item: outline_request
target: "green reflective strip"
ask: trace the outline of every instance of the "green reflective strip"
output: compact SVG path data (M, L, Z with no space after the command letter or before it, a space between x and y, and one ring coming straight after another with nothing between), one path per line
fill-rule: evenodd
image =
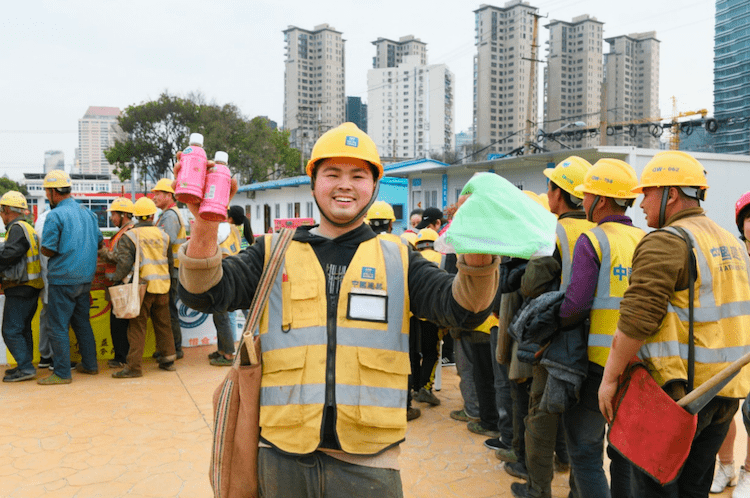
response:
M560 243L560 247L562 264L562 280L560 288L561 291L565 291L570 281L572 270L572 258L570 252L570 248L567 233L562 225L558 222L556 225L556 231L557 237Z
M151 274L149 275L140 277L141 280L149 281L164 280L170 281L171 280L171 276L167 274L168 275L155 274Z
M734 362L750 351L750 345L741 345L714 349L697 346L695 348L695 361L706 364ZM638 356L644 358L662 358L678 356L685 361L687 361L688 355L688 345L679 343L678 341L663 341L661 342L645 343L640 349Z
M305 405L318 404L323 404L325 396L325 384L300 384L302 385L261 387L260 394L260 405L265 406Z
M168 259L166 258L154 259L145 258L141 258L140 264L141 266L152 265L167 265L168 263Z

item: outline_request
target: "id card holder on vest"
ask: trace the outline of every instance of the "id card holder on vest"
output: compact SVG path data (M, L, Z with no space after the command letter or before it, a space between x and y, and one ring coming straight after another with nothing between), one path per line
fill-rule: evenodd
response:
M348 293L347 319L383 323L387 323L387 304L388 296L384 290L371 290L359 289L355 292Z

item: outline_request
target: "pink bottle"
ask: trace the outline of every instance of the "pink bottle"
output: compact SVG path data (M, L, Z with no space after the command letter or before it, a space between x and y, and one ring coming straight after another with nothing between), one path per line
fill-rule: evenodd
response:
M198 133L192 133L190 136L189 145L183 152L180 161L181 165L181 169L177 178L177 186L175 192L175 196L178 201L188 204L193 204L200 203L203 197L207 165L207 157L203 147L203 135Z
M231 172L227 166L228 158L228 153L221 151L217 151L214 158L215 166L211 168L206 176L205 187L203 194L203 200L200 205L199 214L202 219L210 221L224 221L227 216L227 210L230 196L231 186Z

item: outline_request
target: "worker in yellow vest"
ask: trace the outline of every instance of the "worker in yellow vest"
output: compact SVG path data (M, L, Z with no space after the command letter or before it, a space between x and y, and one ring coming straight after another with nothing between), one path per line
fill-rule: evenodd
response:
M263 367L260 400L259 486L265 498L320 496L321 490L333 497L381 498L403 494L397 459L399 445L406 436L406 394L408 386L408 312L448 327L476 327L488 317L497 285L497 256L461 254L456 277L443 272L401 242L379 239L363 221L369 206L375 199L383 169L374 141L350 122L327 131L314 145L306 170L311 179L312 194L321 214L320 226L298 228L284 256L280 274L272 286L269 302L262 312L259 326ZM216 241L218 224L197 217L198 204L187 206L196 216L190 241L180 248L180 297L186 305L209 312L249 307L266 260L270 256L272 236L265 236L245 251L222 260Z
M187 239L186 224L175 202L174 191L172 184L173 180L166 178L161 178L152 190L154 203L162 212L155 224L169 236L169 241L173 262L171 273L171 282L169 307L171 328L174 340L177 359L181 359L184 355L182 348L182 335L178 310L176 305L177 295L177 284L179 260L176 255L179 248ZM157 358L159 351L156 351L154 358Z
M105 276L112 285L121 283L112 281L117 268L116 248L122 236L134 226L133 215L133 202L127 198L121 197L114 200L107 210L111 213L111 223L120 229L98 252L98 256L105 264ZM113 359L108 360L108 367L113 368L124 368L129 348L127 333L129 320L116 317L114 313L110 313L110 330L114 355ZM105 291L105 297L109 298L109 293Z
M5 295L5 311L2 322L2 334L4 342L16 361L17 367L6 370L3 378L3 382L15 382L35 379L36 369L33 364L33 343L31 321L37 309L40 290L44 287L41 273L40 252L37 234L34 228L22 218L28 211L27 201L21 192L8 191L0 199L0 214L6 230L5 242L0 251L0 273L2 273L2 288Z
M582 204L588 220L597 225L580 235L575 243L569 280L559 314L561 331L545 351L542 363L549 373L553 367L561 366L566 372L576 371L579 375L573 390L578 392L578 402L565 400L558 405L565 410L562 416L571 468L580 498L609 496L610 488L603 467L604 435L606 422L598 410L597 392L617 322L619 303L627 287L634 249L644 234L643 230L632 225L632 221L625 213L637 195L630 191L639 183L633 167L623 161L609 158L600 160L587 171L581 185L574 190L583 196ZM630 482L618 482L619 475L612 473L612 488L626 489ZM549 390L559 385L548 381L545 395L550 396ZM590 332L586 336L585 321L590 317ZM539 408L553 411L548 404ZM533 491L526 494L534 497Z
M609 422L613 417L613 401L620 376L635 353L648 364L655 381L674 399L681 398L750 350L750 262L743 243L706 216L700 205L708 187L704 166L690 154L680 151L664 151L656 154L643 170L639 184L632 192L644 194L641 204L648 226L656 230L643 237L635 250L629 286L620 304L620 314L598 394L600 411ZM744 368L698 413L697 431L684 467L676 481L663 487L639 469L633 469L633 478L641 496L709 496L716 456L741 399L750 392L750 369ZM694 358L689 352L690 273L694 274Z
M127 357L127 363L123 369L112 374L113 378L130 378L142 376L142 358L144 352L148 318L152 321L158 355L159 369L170 371L175 371L174 362L176 358L173 337L171 333L169 307L170 273L172 266L172 255L167 234L153 224L156 207L153 201L147 197L141 197L134 205L134 214L136 225L121 238L116 248L117 268L112 281L121 281L132 271L139 271L139 280L147 285L139 316L129 320L128 331L129 351ZM140 268L134 268L137 243L140 248Z

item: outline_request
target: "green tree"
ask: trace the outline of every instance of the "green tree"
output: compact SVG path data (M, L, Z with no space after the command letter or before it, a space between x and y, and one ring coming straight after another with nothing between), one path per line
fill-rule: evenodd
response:
M16 182L7 177L7 175L2 176L4 177L0 177L0 197L10 190L18 191L24 195L24 196L28 196L28 192L25 186L20 185Z
M174 166L176 152L186 146L190 132L198 132L204 135L204 148L211 159L214 152L220 150L228 152L230 170L239 176L241 184L264 180L271 176L289 176L297 173L300 159L299 152L289 146L289 132L271 129L266 118L258 117L248 120L234 104L219 105L206 102L201 94L191 94L185 99L163 93L158 100L128 107L119 119L119 125L127 135L127 139L118 142L104 154L115 167L116 174L124 181L131 177L131 165L136 165L140 178L155 181L167 174Z

